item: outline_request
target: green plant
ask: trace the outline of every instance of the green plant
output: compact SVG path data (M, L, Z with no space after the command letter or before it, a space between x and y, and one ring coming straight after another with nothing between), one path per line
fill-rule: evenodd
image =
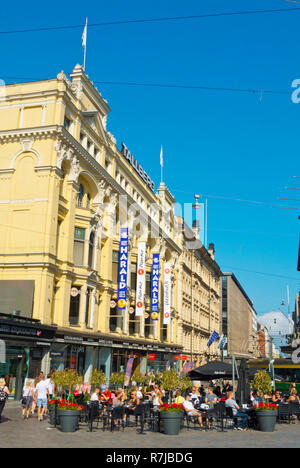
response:
M114 386L112 387L116 387L120 386L122 387L124 386L125 378L125 373L112 373L110 377L110 385Z
M104 385L108 382L107 381L105 374L101 371L96 370L98 369L94 369L94 370L91 377L90 382L93 388L94 387L101 387L99 386Z
M179 382L178 376L176 372L175 371L169 370L170 371L165 371L162 376L162 384L164 389L169 391L169 403L171 403L171 393L174 388L178 386Z
M257 371L252 382L250 382L251 387L252 387L261 394L263 401L263 406L265 403L265 394L268 394L272 392L272 380L265 370Z
M178 385L177 385L181 391L182 392L192 387L192 379L191 381L190 377L184 376L178 380Z
M144 383L146 379L145 375L141 373L137 370L136 369L132 375L131 380L136 382L137 385L140 385Z

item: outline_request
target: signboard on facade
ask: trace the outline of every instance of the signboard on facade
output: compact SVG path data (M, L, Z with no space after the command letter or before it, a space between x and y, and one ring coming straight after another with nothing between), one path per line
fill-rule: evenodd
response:
M166 263L164 267L164 313L163 324L166 325L170 324L171 306L171 271L170 264Z
M127 300L127 285L128 263L128 228L121 228L120 241L119 269L118 284L118 298L117 303L118 309L122 310L126 310Z
M136 316L143 316L144 312L144 305L145 285L145 281L146 259L146 242L139 242L138 247L137 271L136 297Z
M154 183L142 167L137 161L130 152L124 143L122 143L121 153L125 158L128 161L138 174L143 180L150 189L154 192L154 187L155 189Z

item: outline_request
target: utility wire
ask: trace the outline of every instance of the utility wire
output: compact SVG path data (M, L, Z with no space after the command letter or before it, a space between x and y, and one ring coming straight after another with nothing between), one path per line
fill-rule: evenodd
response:
M297 11L300 10L299 6L294 8L268 9L260 10L240 11L234 12L212 13L197 15L180 16L172 17L146 18L142 19L130 20L123 20L98 23L90 23L88 28L98 27L120 25L143 23L174 21L209 18L224 17L259 14L278 13ZM51 31L60 30L66 30L82 28L86 25L80 24L78 25L66 25L49 27L14 30L0 31L0 34L4 35L7 34L13 34L35 32Z
M181 85L157 83L148 83L112 81L94 81L93 79L93 84L119 85L124 86L152 87L160 88L179 89L188 89L195 90L212 91L235 92L241 93L260 94L263 92L264 94L283 95L291 95L290 91L268 90L245 88L237 88L217 87L213 87L197 85ZM0 78L3 80L14 80L37 81L47 81L50 79L40 79L29 77L21 77L1 76Z

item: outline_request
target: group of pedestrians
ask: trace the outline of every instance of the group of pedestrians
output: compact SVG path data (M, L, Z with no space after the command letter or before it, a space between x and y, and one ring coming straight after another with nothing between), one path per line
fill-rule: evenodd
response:
M37 407L37 413L38 421L42 421L47 414L48 399L51 399L53 395L53 389L54 387L51 381L51 377L49 374L46 379L43 372L40 372L39 376L32 382L31 380L27 380L23 388L22 393L22 398L21 402L22 408L22 420L29 420L30 412L33 416Z

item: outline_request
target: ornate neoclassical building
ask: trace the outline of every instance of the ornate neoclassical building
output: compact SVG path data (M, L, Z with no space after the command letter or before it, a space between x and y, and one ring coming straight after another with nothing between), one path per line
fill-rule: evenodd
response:
M9 375L12 381L22 374L17 356L27 364L26 376L32 376L40 366L46 371L64 366L77 369L88 378L93 367L102 368L108 376L113 371L123 370L129 357L134 357L134 367L138 366L144 371L146 367L163 368L174 363L174 356L181 353L181 346L177 345L178 325L178 275L181 250L173 208L174 199L164 184L160 185L156 193L151 178L123 144L119 150L115 138L107 129L108 105L78 64L68 78L62 71L56 78L43 81L8 85L5 99L0 100L0 199L1 213L0 288L1 292L0 307L0 337L5 339L9 350L6 366L1 373ZM118 309L118 290L120 267L120 227L127 227L129 232L126 284L126 308ZM164 302L169 299L169 315L167 323L163 323L163 312L158 313L157 320L152 320L151 307L153 296L153 282L152 278L153 254L159 254L160 275L158 289L159 311L164 311ZM137 315L136 304L138 248L141 242L145 248L144 304L142 315ZM166 264L170 271L170 288L166 291L164 270ZM17 367L12 365L17 359Z

